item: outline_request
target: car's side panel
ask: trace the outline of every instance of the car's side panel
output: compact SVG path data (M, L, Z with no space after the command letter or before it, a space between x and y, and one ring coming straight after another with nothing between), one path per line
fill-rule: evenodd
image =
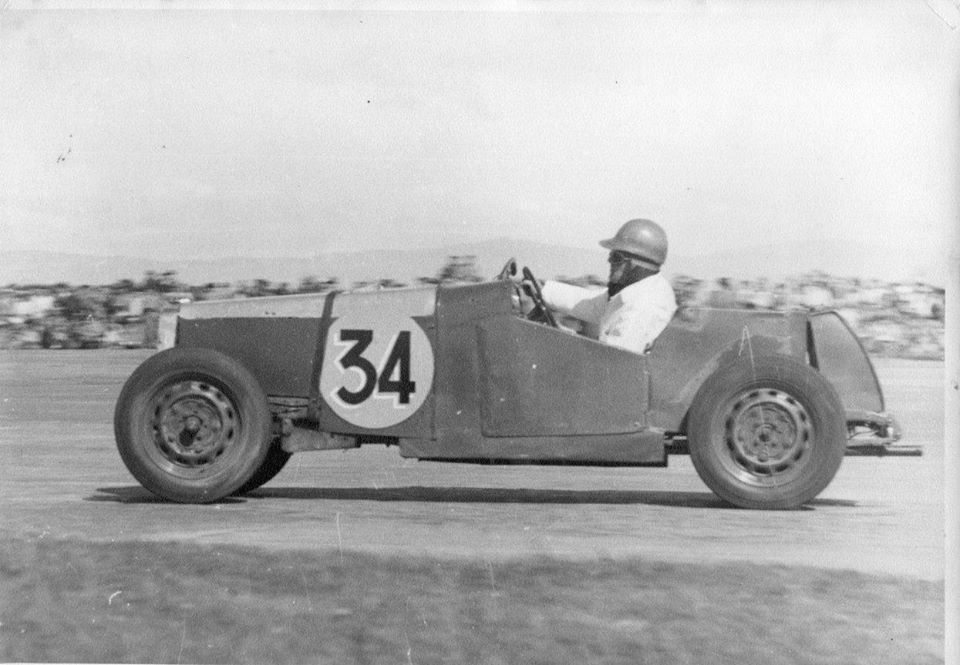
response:
M481 429L484 437L528 437L571 436L636 432L644 428L647 405L646 359L641 355L504 314L486 319L478 325L480 381Z
M320 400L319 425L321 430L336 433L431 437L433 429L433 387L436 362L434 313L436 308L436 287L352 292L339 295L333 303L328 328L323 336L325 346L319 383Z
M747 361L751 355L770 354L784 354L806 361L806 316L802 313L783 313L762 311L689 308L680 311L658 338L648 356L648 366L650 374L650 400L649 425L675 432L682 431L684 418L697 392L705 380L725 363Z
M266 394L271 395L306 397L310 395L316 345L320 328L320 318L248 318L244 317L187 319L182 317L178 320L177 345L183 347L202 347L218 350L240 362L256 376Z
M511 313L511 285L505 282L492 282L470 286L439 288L437 294L436 323L435 410L435 439L431 442L419 442L425 457L451 457L472 458L476 456L480 438L481 421L479 383L479 360L477 352L477 326L483 319Z
M492 396L489 388L484 388L484 360L479 350L480 340L501 324L528 331L538 330L548 337L548 341L534 333L511 342L542 345L536 353L558 355L548 362L561 363L566 357L551 344L583 344L602 354L610 353L612 357L622 353L587 340L580 340L539 325L516 320L511 307L511 285L495 282L462 287L439 288L436 322L435 438L400 438L401 455L420 459L499 462L624 464L664 465L665 457L662 433L655 431L557 436L483 436L483 395ZM624 400L624 405L636 399L636 408L623 408L622 421L628 412L631 419L623 428L636 430L635 422L642 417L644 394L641 357L630 354L634 363L639 361L640 379L630 378L634 386ZM494 427L500 430L529 433L530 422L503 413L507 420ZM562 425L568 430L587 422L587 415L582 414ZM491 344L488 337L487 360L491 360L498 342ZM518 366L513 369L521 376L531 369ZM507 372L506 361L500 361L500 373ZM626 367L616 371L630 372Z
M325 295L309 294L187 303L181 306L177 324L177 345L184 347L205 347L223 352L241 363L255 375L267 395L308 398L317 373L316 352L323 317L328 314L335 293Z
M404 329L411 332L418 328L429 348L425 348L425 343L415 347L408 360L410 373L416 385L415 391L407 404L398 404L394 395L376 395L356 406L346 408L341 404L337 404L334 392L341 383L338 379L320 382L323 403L318 416L318 428L323 431L341 434L370 434L395 437L432 437L434 416L433 367L434 360L432 355L435 344L435 331L434 316L409 317L408 322L391 322L391 326L402 325ZM327 348L323 356L323 372L330 376L334 371L338 356L342 356L342 349L338 349L336 338L337 323L342 323L344 319L333 319L325 337ZM344 385L352 389L358 386L357 377L347 374ZM385 355L374 348L369 355L371 360ZM422 357L429 353L431 358Z
M337 433L432 437L433 425L433 389L435 287L337 294L289 296L194 303L183 307L178 323L178 346L211 347L230 356L252 371L268 396L309 400L307 415L318 420L320 429ZM348 397L361 393L364 397L345 403L336 399L341 388Z
M435 461L453 460L471 462L549 464L627 465L634 466L667 466L667 459L662 432L647 430L642 432L625 434L572 436L476 438L467 450L438 445L434 442L414 439L400 439L400 452L402 456Z

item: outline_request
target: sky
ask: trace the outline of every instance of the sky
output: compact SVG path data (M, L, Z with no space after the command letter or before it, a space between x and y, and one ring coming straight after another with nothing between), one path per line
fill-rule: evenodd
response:
M955 248L958 206L958 83L960 11L950 0L867 2L463 3L459 11L434 11L429 3L351 4L368 10L304 9L305 4L259 3L141 5L147 9L119 10L104 2L73 12L51 3L8 2L0 14L0 249L169 258L278 257L375 248L405 249L508 236L589 249L631 217L651 217L667 229L672 251L686 255L824 238L897 269L943 282L948 261L960 261ZM816 256L803 256L797 263L815 267Z

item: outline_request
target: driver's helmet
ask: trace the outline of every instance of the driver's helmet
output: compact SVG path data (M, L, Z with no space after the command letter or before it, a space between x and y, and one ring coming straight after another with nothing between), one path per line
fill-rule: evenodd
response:
M613 238L602 240L599 244L606 249L624 252L639 257L643 265L652 269L659 269L664 262L667 254L668 244L666 233L660 226L651 220L643 219L635 219L627 222L621 227Z

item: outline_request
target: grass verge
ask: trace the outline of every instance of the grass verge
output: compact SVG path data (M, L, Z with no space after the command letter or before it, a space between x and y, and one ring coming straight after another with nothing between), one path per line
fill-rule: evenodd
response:
M739 564L707 566L618 559L577 562L543 558L497 562L388 557L346 552L277 553L233 547L203 547L184 544L11 540L0 544L0 661L62 662L245 663L736 663L740 665L790 663L883 664L943 662L943 584L841 571Z

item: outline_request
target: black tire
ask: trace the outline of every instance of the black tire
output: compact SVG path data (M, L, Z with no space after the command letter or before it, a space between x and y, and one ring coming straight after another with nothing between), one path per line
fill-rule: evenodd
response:
M114 420L115 435L120 454L127 468L145 488L165 499L186 503L209 503L230 495L247 482L263 465L273 438L271 416L266 397L254 376L243 366L228 356L208 348L172 348L152 356L137 368L124 385L117 402Z
M280 440L276 437L270 445L266 458L260 468L256 470L252 477L237 490L234 494L240 495L253 491L273 479L284 467L289 460L292 454L287 452L282 449Z
M784 356L762 356L754 359L744 356L737 363L723 367L712 375L699 390L689 413L688 438L691 459L700 477L721 499L735 506L754 509L796 509L816 497L833 479L844 456L846 442L845 413L836 391L816 370L792 358Z

